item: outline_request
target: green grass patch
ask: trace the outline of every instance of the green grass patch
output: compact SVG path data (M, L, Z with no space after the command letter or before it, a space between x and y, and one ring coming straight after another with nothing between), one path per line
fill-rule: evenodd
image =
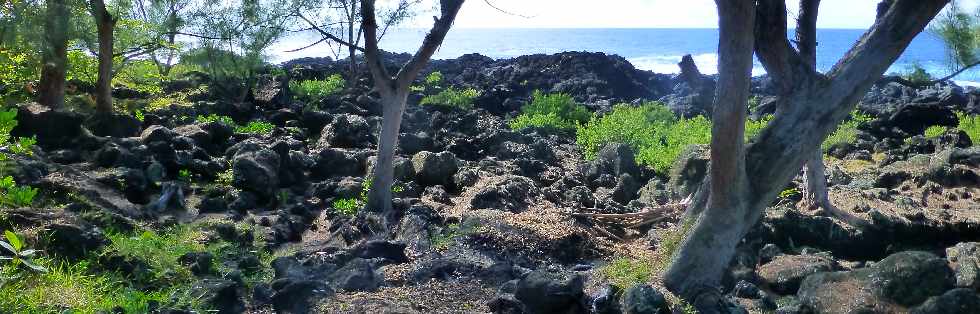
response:
M930 126L925 130L923 135L927 138L934 138L938 137L944 133L946 129L945 127L941 126Z
M251 121L243 126L238 126L234 129L238 133L253 134L266 134L272 131L275 127L272 123L263 121Z
M635 285L650 282L654 274L654 268L650 261L626 257L620 257L615 259L610 263L600 268L599 273L607 280L620 288L627 289Z
M961 112L957 112L957 116L959 120L957 128L967 134L974 146L980 145L980 124L980 118L976 115L968 115Z
M825 152L829 150L834 145L842 143L852 143L856 140L859 126L872 120L871 117L860 113L856 111L853 111L849 119L845 121L830 135L824 141L821 146L821 149Z
M186 225L172 228L163 232L156 232L149 229L137 234L108 233L107 236L111 242L110 249L121 255L128 256L145 261L153 271L154 281L187 282L192 280L193 274L178 262L179 258L185 254L193 252L205 252L205 245L201 243L203 236L201 230Z
M476 90L471 88L459 89L453 87L449 87L436 94L423 97L419 104L424 105L432 105L450 107L464 109L469 109L473 107L473 101L481 94Z
M345 80L338 74L334 74L322 80L318 80L290 81L289 86L290 90L299 98L303 100L313 102L329 96L338 93L344 89L346 84Z
M518 130L532 127L536 127L550 129L573 129L590 119L591 115L587 108L578 103L569 95L561 93L545 94L539 91L535 91L532 96L532 101L522 108L522 113L513 120L510 125L511 129Z

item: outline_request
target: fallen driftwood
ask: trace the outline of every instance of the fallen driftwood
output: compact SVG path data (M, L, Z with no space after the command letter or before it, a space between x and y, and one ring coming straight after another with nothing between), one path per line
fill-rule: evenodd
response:
M649 208L633 213L616 214L602 213L572 213L570 216L586 218L592 223L588 225L594 231L599 233L603 236L609 237L620 241L624 240L625 235L621 236L615 233L621 233L625 234L627 229L635 229L665 220L672 217L676 217L685 210L687 206L692 202L690 196L682 200L682 201Z

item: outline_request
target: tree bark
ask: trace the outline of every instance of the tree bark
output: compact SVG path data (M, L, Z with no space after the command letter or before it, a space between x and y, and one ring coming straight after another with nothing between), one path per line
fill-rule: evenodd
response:
M825 208L829 210L834 207L829 198L829 191L827 185L822 150L817 147L806 162L804 170L804 179L805 187L803 193L803 205L808 208ZM800 12L796 29L796 45L800 56L807 64L811 70L816 71L816 65L817 29L816 24L820 0L800 0Z
M368 194L368 201L365 205L367 211L382 213L386 226L390 228L394 222L392 218L397 216L392 207L393 160L406 100L410 85L441 44L452 25L457 14L465 0L440 0L441 17L435 18L435 24L424 39L420 48L407 63L403 65L394 77L389 74L382 63L378 46L377 23L375 15L374 0L362 0L361 5L361 19L365 42L364 58L374 81L375 88L381 96L383 108L382 129L379 135L378 146L378 154L373 181Z
M104 0L91 0L90 5L90 9L97 26L98 44L98 78L97 78L95 99L96 103L96 112L100 114L109 114L113 112L112 97L111 93L112 91L111 81L113 76L113 56L114 58L113 45L114 39L113 32L117 19L107 11Z
M777 86L793 105L784 107L744 151L744 170L739 169L737 161L720 150L716 161L714 136L722 135L731 140L742 141L729 135L713 133L733 127L713 129L711 187L708 204L681 245L664 277L665 287L694 304L701 313L719 313L725 310L716 287L734 252L735 247L779 193L799 172L803 164L854 107L872 85L901 54L911 41L950 0L895 0L875 23L826 75L815 72L807 66L786 39L785 4L783 0L759 0L755 28L755 51L768 73L774 78ZM732 37L741 39L740 32L753 32L742 25L752 15L739 10L751 5L743 2L718 0L721 38L719 46L719 89L731 90L742 88L721 80L725 75L740 75L738 79L748 79L748 73L738 71L746 53L729 51L744 46L731 44ZM717 96L729 95L733 103L748 98L733 92L718 91ZM721 101L716 98L716 106L732 106ZM712 181L725 179L728 184Z
M717 0L719 19L719 75L712 115L711 166L709 170L710 182L710 192L705 213L697 222L681 246L664 277L664 283L667 288L691 302L702 313L717 313L725 308L717 287L738 242L730 239L741 239L760 213L751 212L745 197L749 191L744 159L744 128L747 103L750 92L751 73L753 60L753 34L755 5L753 0Z
M47 0L44 27L44 35L45 43L42 54L42 66L40 80L38 87L38 103L53 108L63 107L64 103L67 68L67 46L68 40L67 35L68 29L69 9L65 0Z

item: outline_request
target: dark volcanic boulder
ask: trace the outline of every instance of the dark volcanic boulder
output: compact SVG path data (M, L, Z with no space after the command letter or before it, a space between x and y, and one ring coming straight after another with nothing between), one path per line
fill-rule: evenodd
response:
M46 251L51 254L74 260L85 258L91 252L95 252L110 243L98 228L84 228L76 225L62 224L53 224L47 227L43 235L46 240Z
M949 291L939 296L930 298L921 305L911 309L908 313L915 314L934 314L957 313L980 313L980 299L975 290L971 289L958 288Z
M159 125L152 125L147 128L142 132L140 136L140 140L145 144L156 142L165 142L167 143L172 142L176 134L171 130L163 126Z
M519 212L525 210L531 202L530 198L537 194L534 182L529 178L521 176L508 176L495 184L490 184L480 187L471 200L471 206L476 209L491 209L515 212Z
M825 257L816 255L781 255L776 257L769 262L759 267L757 271L762 280L766 282L772 290L781 294L795 294L799 288L800 283L809 275L820 272L826 272L834 270L834 261Z
M317 144L321 147L362 148L366 148L371 146L375 138L371 127L365 118L359 116L346 114L337 116L332 123L323 128Z
M582 308L581 299L583 295L584 278L576 275L566 277L540 270L532 272L518 282L513 296L524 305L524 309L530 313L569 313Z
M946 255L948 260L955 272L956 286L960 287L976 289L980 288L980 243L974 242L965 242L957 244L953 247L946 249Z
M279 177L278 172L280 161L279 155L271 150L265 149L258 149L260 150L239 152L233 159L233 186L243 190L252 192L264 200L268 200L275 196L275 192L279 184Z
M639 178L640 174L640 167L635 163L634 151L628 145L619 143L611 143L604 146L597 155L596 159L585 164L584 173L590 185L595 186L613 186L617 182L609 180L615 180L624 174L628 174L633 178Z
M685 197L696 192L701 183L707 175L708 167L710 163L709 148L707 145L691 145L684 149L674 163L669 172L669 177L668 188L678 196Z
M220 279L205 279L194 284L192 288L194 296L203 303L212 308L218 313L223 314L243 313L245 310L245 304L243 300L244 293L243 292L244 288L240 284L230 280Z
M851 271L817 273L806 278L799 289L798 296L802 302L819 313L846 313L893 312L903 308L921 303L930 297L939 295L954 287L953 272L947 265L945 260L930 253L918 251L907 251L894 254L869 267Z
M630 288L624 293L623 300L623 307L624 313L631 314L666 314L670 313L666 298L663 294L648 284L639 284Z
M99 136L122 137L129 137L138 135L143 123L131 115L127 114L113 114L98 114L94 115L85 121L85 127L95 135Z
M416 179L418 183L424 186L440 185L449 186L453 183L453 177L459 169L457 159L453 153L447 151L445 152L435 153L423 151L416 154L412 157L412 164L416 172Z
M339 269L334 272L329 278L335 289L347 291L375 291L383 282L383 276L373 266L369 261L361 258L355 258Z
M66 145L72 140L82 134L83 117L77 113L65 110L55 110L36 103L29 103L18 107L17 119L18 125L11 131L11 135L21 137L27 137L36 136L38 144L46 146L61 146Z
M880 137L896 137L903 138L911 135L922 134L927 127L936 125L943 126L956 126L958 120L952 109L940 103L933 102L931 103L911 103L900 105L887 115L879 116L879 118L870 122L869 128L872 133Z

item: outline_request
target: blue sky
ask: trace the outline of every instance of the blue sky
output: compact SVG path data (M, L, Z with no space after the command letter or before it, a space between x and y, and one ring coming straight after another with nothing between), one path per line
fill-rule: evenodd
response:
M502 13L491 7L483 0L467 0L459 14L455 27L474 28L500 27L509 28L540 28L544 27L567 28L583 27L590 28L717 28L716 6L713 0L606 0L602 1L588 0L490 0L497 8L529 17L525 18ZM878 0L822 0L818 22L818 28L868 28L873 22ZM431 26L430 14L422 14L413 22L414 26L426 27ZM794 16L799 0L786 0L790 16ZM971 10L975 9L979 0L960 0L961 5Z

